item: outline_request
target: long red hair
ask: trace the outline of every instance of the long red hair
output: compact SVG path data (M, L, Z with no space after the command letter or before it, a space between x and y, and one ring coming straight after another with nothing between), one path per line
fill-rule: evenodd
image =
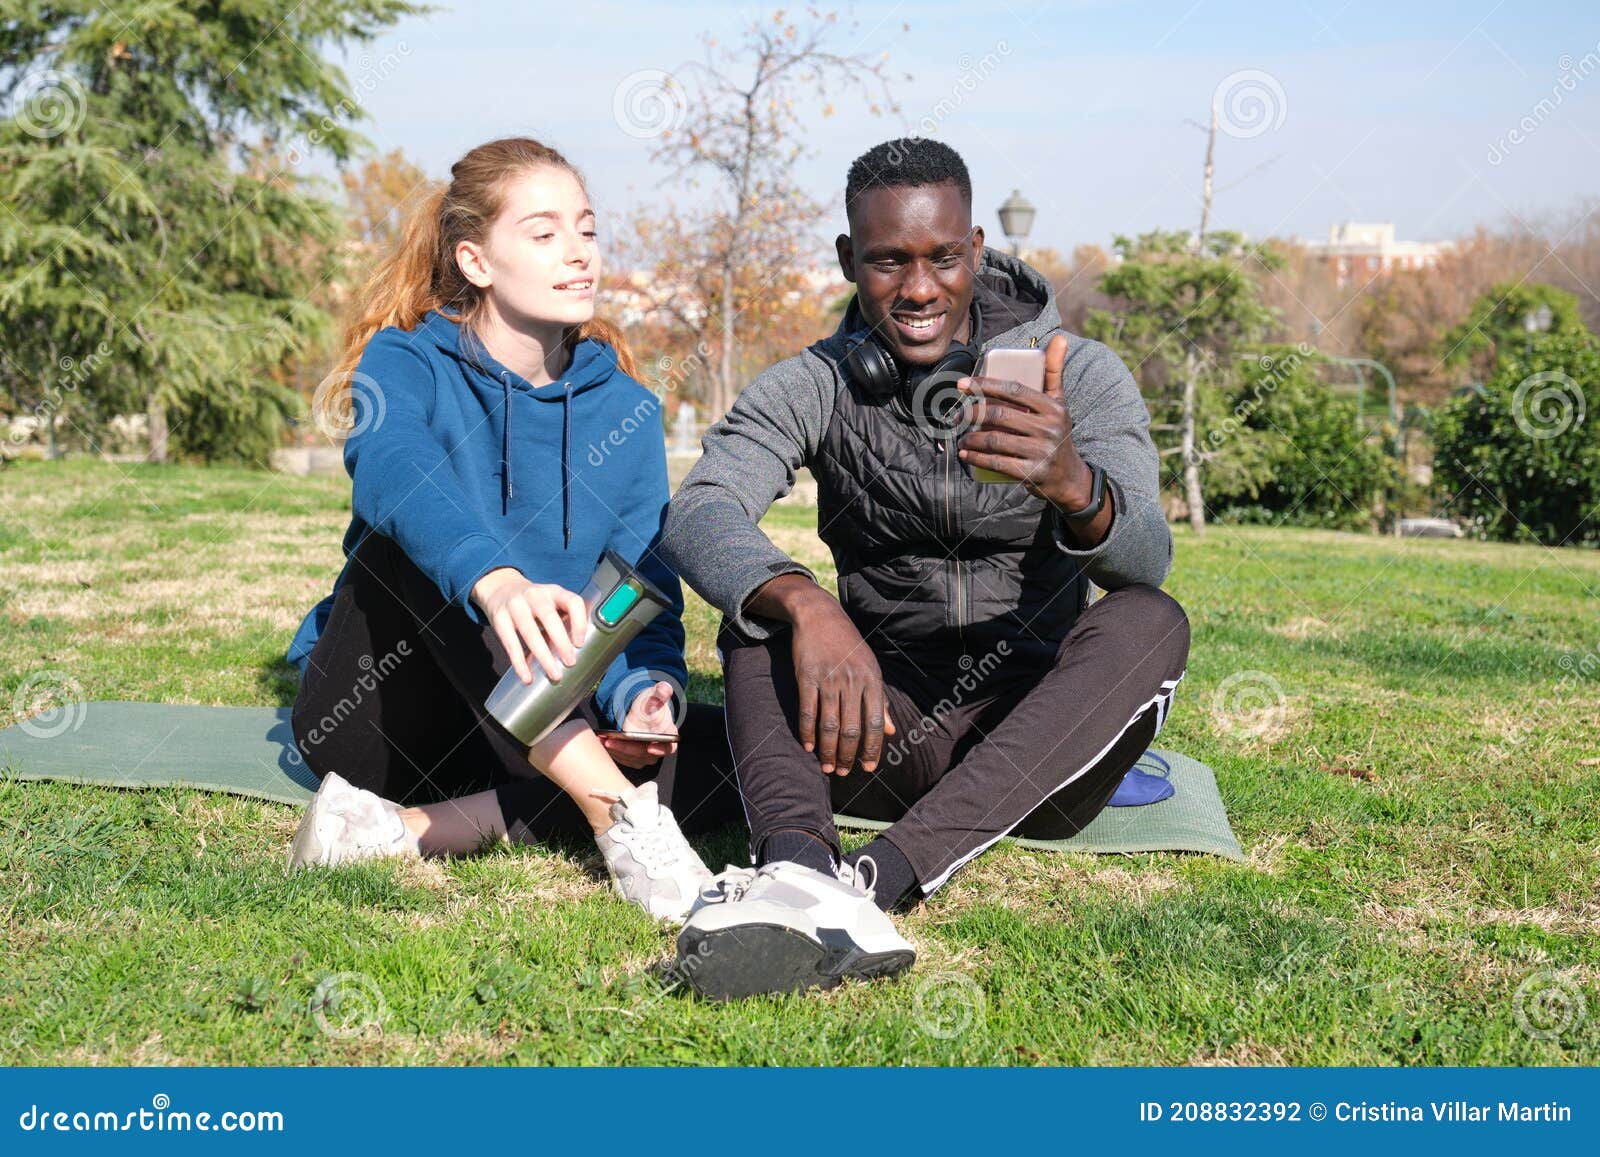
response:
M559 151L528 137L508 137L474 147L452 166L450 183L424 199L409 216L397 246L379 263L360 291L357 306L343 334L342 353L330 377L331 388L318 392L326 428L348 428L351 408L350 381L367 344L378 331L391 325L410 331L434 308L471 331L485 309L484 293L461 274L454 252L461 241L481 242L503 207L508 185L526 171L547 165L565 168L583 185L582 175ZM622 372L637 379L637 363L619 327L597 317L569 329L564 337L569 346L591 337L612 346Z

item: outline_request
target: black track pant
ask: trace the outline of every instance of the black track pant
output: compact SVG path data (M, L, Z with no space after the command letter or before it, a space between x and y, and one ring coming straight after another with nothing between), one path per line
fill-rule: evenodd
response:
M319 778L332 771L386 799L407 805L442 801L489 789L495 790L511 839L521 842L591 834L578 806L527 763L527 749L486 712L482 704L510 662L492 626L474 624L460 607L450 603L392 539L373 532L360 543L337 594L327 625L311 654L292 714L292 729L302 756ZM680 745L667 802L686 831L706 831L739 818L740 811L721 707L692 703L681 726ZM660 764L640 770L620 768L635 783L656 777ZM591 705L574 712L595 721Z
M787 630L755 644L724 628L718 640L726 677L728 729L756 860L766 837L785 828L809 832L839 851L832 812L893 822L883 835L905 855L925 896L943 884L953 872L1008 834L1048 839L1066 838L1082 829L1103 807L1162 726L1187 663L1189 621L1178 603L1156 587L1133 585L1109 592L1086 609L1057 650L1053 666L1022 669L997 651L936 672L894 655L880 655L888 711L898 730L886 740L878 771L826 776L798 739L796 684Z

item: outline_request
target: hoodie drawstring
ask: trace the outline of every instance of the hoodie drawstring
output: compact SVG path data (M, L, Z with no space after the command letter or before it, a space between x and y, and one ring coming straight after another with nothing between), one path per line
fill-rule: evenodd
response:
M565 385L563 408L562 479L563 515L564 548L570 546L571 535L570 518L570 488L569 484L570 438L570 420L573 383L569 380Z
M561 471L562 487L564 548L571 546L570 440L571 430L571 401L574 383L570 381L564 383ZM511 387L508 370L500 373L503 388L504 408L503 438L501 463L502 473L502 514L507 514L514 491L511 479L512 407Z
M510 455L511 441L511 389L509 379L509 371L502 371L501 378L503 387L504 411L502 456L501 464L502 470L502 513L506 515L512 494Z

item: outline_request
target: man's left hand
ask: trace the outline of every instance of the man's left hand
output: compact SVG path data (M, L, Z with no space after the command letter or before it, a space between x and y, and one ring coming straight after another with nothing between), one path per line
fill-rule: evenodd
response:
M1064 400L1062 374L1069 343L1065 334L1056 334L1046 346L1043 390L1039 392L1016 382L980 377L962 378L959 386L976 400L974 425L958 439L959 457L970 466L988 468L1020 481L1028 490L1064 511L1080 510L1091 500L1093 473L1080 456L1072 440L1073 421Z

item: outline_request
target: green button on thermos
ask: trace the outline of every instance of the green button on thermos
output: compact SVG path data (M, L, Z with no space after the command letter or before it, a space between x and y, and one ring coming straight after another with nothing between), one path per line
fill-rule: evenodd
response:
M568 667L559 682L551 683L538 663L532 663L533 682L524 685L514 669L508 669L485 702L486 710L520 741L532 746L560 724L597 685L610 664L655 616L672 605L666 596L611 549L606 551L589 583L581 593L588 611L588 629L584 643L577 648L576 664Z

